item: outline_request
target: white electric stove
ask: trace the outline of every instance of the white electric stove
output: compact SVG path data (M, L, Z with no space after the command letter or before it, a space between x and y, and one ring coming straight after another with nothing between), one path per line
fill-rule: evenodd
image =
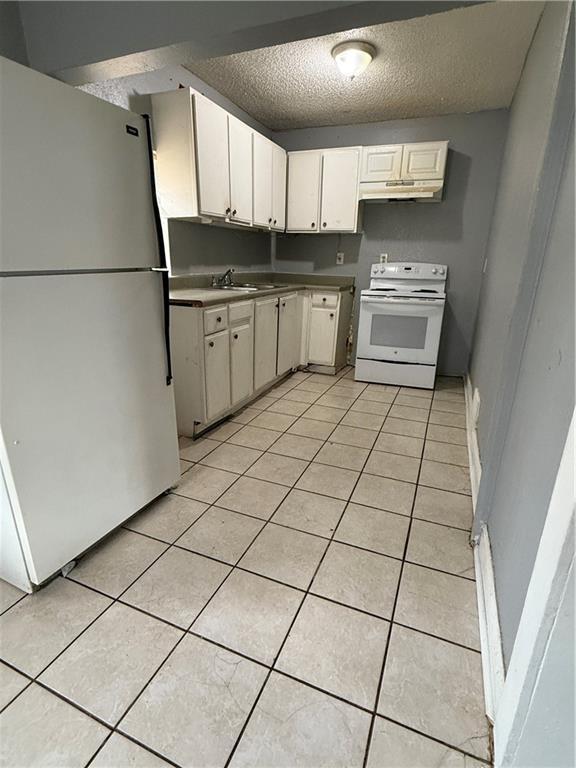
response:
M445 290L447 269L445 265L399 262L372 265L370 288L361 292L360 316L358 333L355 375L355 380L433 389L435 380L437 360L446 295Z

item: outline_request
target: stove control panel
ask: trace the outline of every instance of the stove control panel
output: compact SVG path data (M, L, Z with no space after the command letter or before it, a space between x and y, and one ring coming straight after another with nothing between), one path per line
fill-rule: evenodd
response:
M442 265L423 263L398 262L394 263L373 264L371 268L371 278L380 277L390 279L398 278L407 279L417 279L422 280L440 278L445 278L447 271L447 267Z

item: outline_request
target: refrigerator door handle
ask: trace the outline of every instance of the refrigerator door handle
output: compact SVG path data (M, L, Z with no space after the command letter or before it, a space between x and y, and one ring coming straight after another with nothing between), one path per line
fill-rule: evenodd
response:
M173 380L170 341L170 316L169 293L169 279L161 223L161 219L157 199L154 170L153 148L150 117L147 113L142 115L146 125L146 129L149 163L150 184L152 199L153 213L158 246L159 262L159 267L153 270L162 272L163 307L164 321L164 334L167 372L166 370L166 385L170 386Z

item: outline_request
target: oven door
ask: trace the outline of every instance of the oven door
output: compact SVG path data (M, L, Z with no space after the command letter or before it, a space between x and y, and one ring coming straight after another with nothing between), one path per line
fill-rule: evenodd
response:
M438 298L414 298L370 296L362 295L361 301L357 351L357 356L362 359L434 365L436 363L445 301Z

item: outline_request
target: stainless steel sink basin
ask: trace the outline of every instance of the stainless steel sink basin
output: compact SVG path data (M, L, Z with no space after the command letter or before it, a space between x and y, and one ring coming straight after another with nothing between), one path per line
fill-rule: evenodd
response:
M214 289L219 290L225 290L238 291L251 292L261 290L268 290L280 287L273 284L259 284L245 283L241 284L239 283L230 285L214 286Z
M232 285L224 285L222 286L214 286L215 291L216 290L241 291L246 292L257 291L258 287L254 286Z

